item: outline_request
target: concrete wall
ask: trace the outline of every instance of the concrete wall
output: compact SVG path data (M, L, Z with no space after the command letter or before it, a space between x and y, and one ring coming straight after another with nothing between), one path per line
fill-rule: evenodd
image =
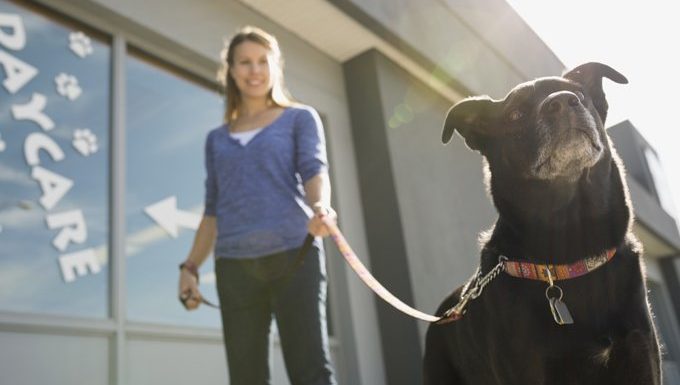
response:
M482 183L481 157L468 150L459 139L446 147L441 142L441 129L444 116L450 105L376 51L369 51L347 62L345 68L357 159L361 192L371 263L375 277L401 300L431 314L443 298L473 274L478 262L477 232L493 224L493 210ZM376 297L376 304L388 383L392 385L418 383L422 370L419 360L423 351L423 338L427 325L397 312Z
M88 384L97 385L107 385L109 380L109 340L103 336L82 335L78 336L54 333L48 334L2 331L0 335L0 383L5 384L74 384L83 383L84 378Z
M381 88L382 106L389 125L385 128L389 145L391 166L395 178L395 190L400 210L411 278L417 307L433 313L443 298L464 282L474 273L479 261L478 233L489 228L495 222L496 212L484 186L483 164L481 155L469 149L457 134L446 147L441 141L441 132L446 113L451 106L447 101L441 99L390 62L380 60L379 84ZM390 127L389 122L398 114L405 104L413 110L413 119L406 122L394 122ZM426 324L420 323L420 331L424 333Z
M538 38L504 0L463 1L453 0L328 0L359 20L364 20L364 24L373 31L419 60L425 68L430 68L436 76L440 76L463 88L469 94L488 94L496 98L502 97L517 83L539 76L562 74L564 66L543 42Z

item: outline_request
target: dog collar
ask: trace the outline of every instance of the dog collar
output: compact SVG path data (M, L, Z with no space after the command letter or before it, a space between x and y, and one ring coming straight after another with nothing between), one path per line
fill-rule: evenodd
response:
M512 261L508 260L504 261L504 272L515 277L542 281L551 283L551 277L553 281L577 278L593 271L610 261L616 253L616 248L611 248L598 255L586 258L572 264L555 265L553 264L536 264L524 261Z

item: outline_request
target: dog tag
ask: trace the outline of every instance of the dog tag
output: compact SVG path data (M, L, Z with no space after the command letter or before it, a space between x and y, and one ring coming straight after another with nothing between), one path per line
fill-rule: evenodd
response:
M556 323L560 325L573 324L573 319L565 303L559 298L550 298L549 303L552 314Z

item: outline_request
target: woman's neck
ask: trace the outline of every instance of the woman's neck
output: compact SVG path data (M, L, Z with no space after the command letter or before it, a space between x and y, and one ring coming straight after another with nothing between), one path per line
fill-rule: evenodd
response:
M259 98L255 99L243 99L242 104L239 108L239 115L243 117L248 117L257 115L265 111L270 108L270 104L268 98Z

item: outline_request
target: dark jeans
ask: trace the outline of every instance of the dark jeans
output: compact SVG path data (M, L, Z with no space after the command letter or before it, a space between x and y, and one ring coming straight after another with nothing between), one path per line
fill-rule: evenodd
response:
M293 270L298 249L253 259L241 260L218 258L215 265L218 293L220 299L223 331L230 377L230 385L270 385L270 329L272 314L276 319L287 372L292 385L336 385L330 359L326 315L326 275L324 253L314 246L305 257L303 264Z

